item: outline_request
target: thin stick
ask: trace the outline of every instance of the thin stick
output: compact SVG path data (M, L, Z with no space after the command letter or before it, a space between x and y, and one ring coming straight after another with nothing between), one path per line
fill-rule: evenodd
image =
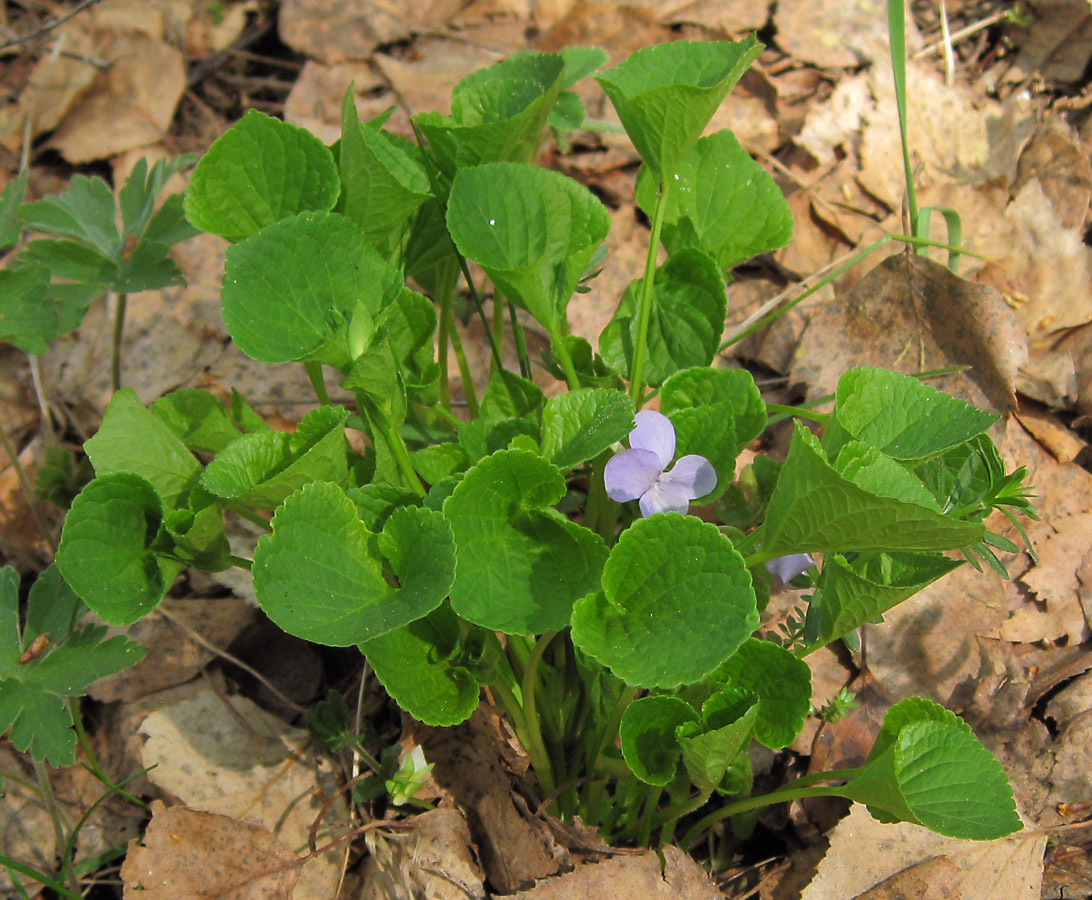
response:
M0 52L32 41L43 36L71 19L83 11L97 4L103 0L82 0L74 9L64 15L48 21L38 30L10 40L4 44L0 44Z

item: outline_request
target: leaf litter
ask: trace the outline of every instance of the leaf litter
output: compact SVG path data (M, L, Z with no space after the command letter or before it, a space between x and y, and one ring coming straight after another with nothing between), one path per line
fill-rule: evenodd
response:
M929 257L885 251L734 351L737 361L761 363L815 397L828 391L841 368L872 363L910 370L973 365L936 383L997 410L1019 410L1000 433L1008 462L1033 466L1042 521L1030 529L1040 555L1016 560L1017 584L1008 586L964 567L866 631L864 656L826 654L812 666L828 697L862 670L872 677L856 732L823 726L800 754L828 760L865 752L876 727L866 714L911 692L933 697L965 713L1009 769L1030 819L1056 825L1059 804L1087 802L1092 696L1087 674L1068 677L1046 706L1053 734L1035 710L1037 677L1087 645L1092 614L1092 563L1085 558L1092 490L1080 447L1065 439L1073 411L1092 413L1088 248L1083 239L1092 184L1078 90L1092 54L1089 8L1082 0L1041 7L1033 23L998 25L1017 52L995 56L960 44L960 71L949 85L931 56L911 63L911 133L922 204L951 204L963 213L965 243L989 259L966 257L960 278ZM354 79L362 119L400 100L412 109L444 108L451 85L468 71L523 47L599 44L617 59L637 46L683 36L713 37L765 26L772 12L765 4L649 3L637 9L596 2L429 4L418 9L390 3L285 2L277 24L300 76L277 78L240 69L248 18L267 16L253 4L144 3L104 0L42 39L4 75L11 102L0 116L0 141L16 155L28 134L75 164L124 154L202 149L250 104L314 127L337 118L339 91ZM166 629L147 659L162 677L155 700L139 699L141 684L100 685L101 699L140 716L113 738L157 765L143 789L165 799L128 854L120 875L134 895L167 881L170 896L185 896L194 885L231 896L333 896L343 868L339 849L299 865L320 806L333 800L322 821L343 836L352 826L327 762L313 754L305 735L243 699L213 692L222 677L172 688L207 665L208 653ZM729 302L737 317L883 232L901 230L895 123L880 8L783 1L773 10L774 46L721 112L746 147L784 180L798 235L767 269L740 273ZM484 896L499 888L542 896L719 896L685 854L615 854L542 821L508 785L520 763L501 726L478 723L472 733L421 735L437 759L440 809L407 820L412 830L368 831L369 865L362 896ZM307 382L286 370L274 382L227 346L216 306L224 243L205 235L179 248L188 286L137 297L125 357L130 380L148 402L173 387L235 385L297 422ZM970 896L990 883L996 898L1037 896L1045 835L1034 831L970 850L922 841L915 826L878 826L858 807L829 833L830 847L805 897L890 896L910 883L913 896ZM91 313L76 341L65 341L46 358L46 388L82 435L95 430L107 397L105 316ZM583 133L559 163L618 196L632 196L632 151L619 135ZM49 829L10 781L0 820L19 823L24 835L4 838L3 850L48 867ZM44 552L7 465L0 547L23 563ZM607 269L573 330L597 337L619 292ZM30 449L37 413L26 392L0 405L4 426ZM621 260L648 238L640 217L624 205L611 215L628 223L611 254ZM21 358L4 348L0 383L19 389L29 378ZM188 95L183 59L197 65L218 52L225 56ZM1067 876L1056 851L1047 859L1051 896L1064 896ZM912 31L913 49L936 39L936 21L924 14ZM794 808L789 819L805 835L824 817ZM216 646L229 645L236 626L223 622L205 635ZM953 2L948 12L967 25L986 14ZM196 627L208 600L179 600ZM588 110L610 120L611 108L590 91ZM1029 411L1026 396L1046 404L1054 424ZM2 747L5 776L24 764ZM851 886L837 877L877 864ZM482 335L467 331L467 342L479 353ZM1040 93L1016 88L1037 77Z

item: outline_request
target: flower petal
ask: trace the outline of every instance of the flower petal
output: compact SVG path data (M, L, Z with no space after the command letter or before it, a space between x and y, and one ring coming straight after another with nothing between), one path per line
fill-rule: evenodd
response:
M671 469L660 478L660 484L676 484L688 490L688 499L693 500L711 493L716 488L718 480L715 470L710 462L703 456L692 454L681 457Z
M765 565L770 574L782 584L786 584L796 577L809 569L814 563L813 557L806 553L800 553L783 556L767 561Z
M679 483L666 482L661 478L641 497L639 505L643 516L647 517L657 512L679 512L684 514L688 512L690 496L689 489L685 484Z
M629 439L631 448L639 449L652 452L658 457L661 471L669 465L674 456L676 444L675 430L669 418L657 411L649 410L642 410L635 413L636 427L630 432Z
M662 471L662 467L655 453L645 449L629 449L617 453L609 460L604 468L604 482L607 494L615 501L624 502L637 499L646 493L656 482Z

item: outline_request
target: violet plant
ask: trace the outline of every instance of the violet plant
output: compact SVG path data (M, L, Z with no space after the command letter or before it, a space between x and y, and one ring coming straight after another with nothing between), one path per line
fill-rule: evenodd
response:
M726 316L726 280L734 266L789 242L792 218L776 184L727 131L701 136L716 109L762 48L753 37L737 42L679 42L644 49L597 76L643 160L636 197L653 224L645 270L629 284L596 348L568 331L566 308L602 266L610 216L600 200L578 180L532 165L543 131L577 129L584 113L572 86L605 63L604 53L588 48L518 55L466 77L453 91L450 113L414 116L417 144L385 131L385 117L362 124L347 92L340 140L331 148L300 128L252 111L219 139L197 165L184 202L189 223L230 240L222 294L224 322L237 347L258 362L305 365L318 401L291 435L276 431L237 393L228 408L202 390L178 390L145 406L132 390L118 390L85 450L96 473L67 512L56 565L74 594L109 624L130 625L155 608L183 569L250 568L261 609L284 631L319 644L358 648L394 701L422 722L445 727L467 720L487 693L502 708L529 757L540 797L562 818L578 816L618 841L671 841L681 820L688 846L719 820L788 798L837 794L863 802L883 821L915 821L946 835L988 840L1020 828L1005 773L956 715L926 700L896 703L864 767L814 776L752 798L751 742L776 750L791 745L812 709L807 653L846 637L957 566L947 550L1005 571L992 550L1019 548L982 524L992 510L1033 515L1023 470L1007 473L987 430L999 419L911 377L869 367L845 373L819 436L798 422L783 464L762 456L737 480L736 457L768 427L767 406L748 371L716 367ZM759 629L770 588L804 573L812 588L804 628L787 647ZM455 295L460 276L491 346L492 374L479 396L456 326ZM550 343L540 366L564 385L549 398L535 382L521 315L531 317ZM239 516L263 530L249 559L229 551L224 519ZM31 723L12 737L38 757L53 750ZM519 373L500 364L507 333L517 349ZM458 360L465 406L456 403L448 351ZM349 406L328 398L330 376L355 398ZM488 278L488 308L467 266L472 261ZM348 430L366 435L367 452L350 449ZM685 513L699 502L712 522Z

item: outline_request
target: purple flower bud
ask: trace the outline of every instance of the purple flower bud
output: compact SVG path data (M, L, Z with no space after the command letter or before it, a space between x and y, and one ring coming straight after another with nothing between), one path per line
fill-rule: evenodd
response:
M717 485L717 477L711 462L699 455L687 455L678 460L670 470L665 471L673 458L676 444L675 431L669 419L657 411L643 410L636 414L636 426L630 434L630 449L621 451L609 460L604 469L604 483L609 496L620 503L638 499L642 515L646 517L658 512L675 511L687 513L690 501L711 493Z
M767 561L765 565L771 576L782 584L786 584L796 577L809 569L814 564L814 560L808 553L800 553L783 556Z

